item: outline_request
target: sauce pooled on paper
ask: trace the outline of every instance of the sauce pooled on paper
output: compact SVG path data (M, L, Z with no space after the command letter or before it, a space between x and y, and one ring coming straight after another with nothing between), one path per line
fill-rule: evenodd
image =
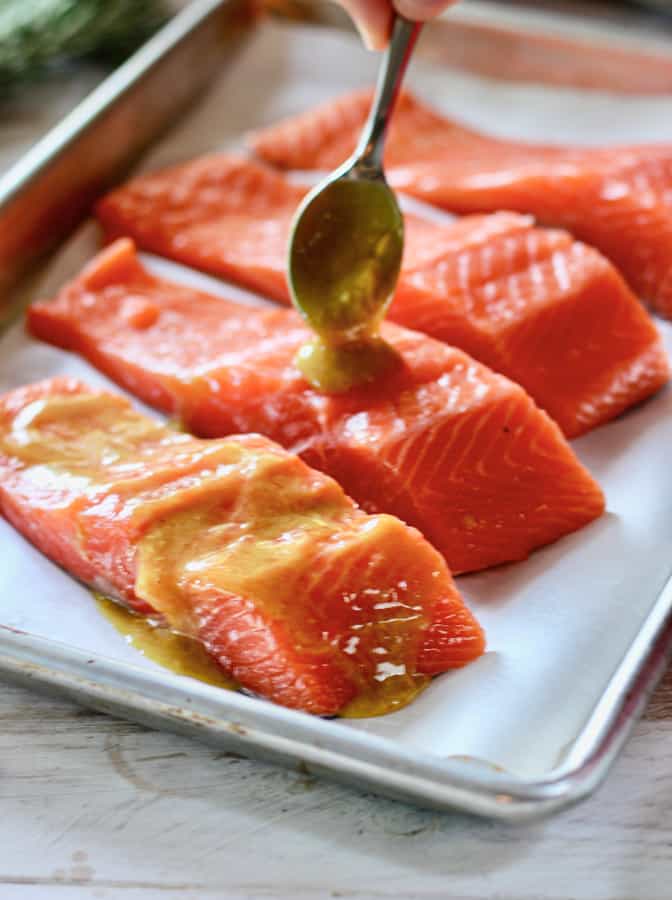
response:
M198 641L175 632L168 627L159 625L131 610L120 603L94 591L98 609L102 614L124 638L126 642L147 658L178 675L192 678L225 689L236 690L239 686L213 659Z

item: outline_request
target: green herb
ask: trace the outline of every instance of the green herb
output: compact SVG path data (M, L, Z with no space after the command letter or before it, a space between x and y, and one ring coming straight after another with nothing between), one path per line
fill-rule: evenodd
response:
M154 32L168 18L163 0L0 0L0 89L18 80L35 76L54 60L98 55L117 61L128 55Z

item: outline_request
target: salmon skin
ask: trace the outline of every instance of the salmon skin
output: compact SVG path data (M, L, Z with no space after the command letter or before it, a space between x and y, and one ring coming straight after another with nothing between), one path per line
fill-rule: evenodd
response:
M467 128L435 112L407 92L397 105L387 144L386 172L393 187L458 214L507 210L533 214L539 223L566 228L577 238L597 248L619 269L634 291L664 318L672 318L672 147L662 144L634 146L588 147L533 144L497 139ZM284 169L333 169L350 155L370 107L371 92L363 90L337 99L252 135L251 145L260 157Z
M19 389L0 397L0 512L45 554L83 582L120 599L141 614L162 617L172 628L201 642L212 657L246 689L283 705L319 714L335 714L352 701L384 690L387 702L409 687L405 682L464 665L484 652L484 633L461 599L443 559L416 531L389 515L369 516L355 506L336 483L264 437L245 434L209 442L175 432L135 412L125 398L94 390L73 379L58 378Z
M180 418L191 432L208 437L252 430L266 435L330 475L368 512L388 512L417 527L440 551L455 574L525 558L531 551L589 523L604 511L601 490L578 461L556 425L519 386L495 374L460 351L394 324L384 325L383 335L400 354L400 367L380 381L342 395L324 395L310 386L293 364L298 349L310 335L294 311L252 309L158 279L142 268L131 241L123 238L110 246L53 300L31 306L28 325L35 336L79 353L145 402Z
M407 215L403 272L388 318L455 346L523 386L538 404L553 417L569 438L603 424L657 391L670 377L659 333L640 304L611 264L595 250L573 240L567 232L535 228L530 218L508 212L484 216L469 216L445 226ZM97 210L109 239L128 233L143 247L255 289L285 304L290 301L286 273L286 247L294 211L304 191L268 168L229 156L211 156L165 172L141 176L102 199Z

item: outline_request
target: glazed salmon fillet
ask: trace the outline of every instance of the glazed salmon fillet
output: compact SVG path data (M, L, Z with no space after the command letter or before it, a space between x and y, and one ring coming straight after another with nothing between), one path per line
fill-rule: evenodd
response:
M177 417L195 434L211 438L248 430L264 434L339 481L345 491L369 513L390 512L419 529L443 555L455 574L525 558L531 551L577 529L601 515L605 505L601 489L581 465L555 423L537 407L523 389L452 347L395 325L384 325L383 334L398 352L401 361L397 370L378 382L342 395L326 395L310 387L295 367L293 358L310 335L294 311L251 309L156 278L141 266L131 241L123 238L110 246L53 300L31 306L28 325L35 336L80 354L146 403Z
M664 145L585 147L534 144L502 140L469 129L441 115L406 92L399 100L387 144L386 165L389 181L397 189L454 212L467 213L509 210L532 214L540 224L567 228L575 237L597 248L618 268L637 295L646 300L659 315L672 319L672 147ZM371 92L360 91L334 100L252 135L251 143L258 156L279 167L291 169L333 169L350 155L370 107Z
M0 511L31 542L78 579L118 599L141 614L161 618L174 629L201 642L212 657L245 688L278 703L317 714L336 714L348 704L377 696L379 702L408 697L424 678L470 662L484 652L484 634L458 593L443 559L416 531L389 515L370 516L358 509L335 482L266 438L250 434L208 441L178 433L134 411L125 398L92 389L74 379L58 378L16 390L0 397Z
M608 421L658 390L669 378L668 365L658 332L643 308L610 263L596 251L572 239L567 232L535 228L531 218L513 213L468 217L443 225L410 215L406 217L406 243L402 275L389 319L456 346L522 386L571 438ZM127 233L143 247L257 290L280 302L289 303L286 269L287 242L294 211L305 190L264 166L221 154L134 180L102 199L97 212L110 240Z

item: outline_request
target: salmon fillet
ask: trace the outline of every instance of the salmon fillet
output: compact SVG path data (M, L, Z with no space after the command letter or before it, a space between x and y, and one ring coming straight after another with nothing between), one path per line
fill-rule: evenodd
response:
M522 385L571 438L608 421L658 390L669 378L667 361L658 332L646 313L610 263L595 250L573 240L567 232L534 228L530 218L508 213L484 216L470 216L445 226L407 215L404 263L396 297L388 318L455 346ZM129 234L143 247L260 291L280 302L289 303L289 292L285 275L287 243L294 210L305 190L265 167L229 156L212 156L174 169L138 178L102 199L97 212L109 238Z
M388 316L396 322L455 345L492 368L521 384L569 437L575 437L605 423L658 391L669 379L669 363L658 330L613 266L599 253L562 231L535 228L508 213L460 220L463 236L458 250L447 250L430 262L406 267Z
M96 206L96 214L104 229L107 241L129 235L141 247L217 276L222 276L278 301L290 303L286 277L287 241L293 216L306 188L292 184L269 168L238 157L221 154L209 156L156 173L140 176L102 198Z
M246 434L209 442L174 432L134 411L125 398L93 390L73 379L55 378L0 396L0 512L44 553L80 580L117 598L144 615L160 616L174 629L200 641L219 664L247 689L286 706L321 714L335 714L354 698L384 689L389 699L409 680L464 665L484 652L483 632L463 602L440 555L417 532L390 515L370 516L358 509L336 483L264 437Z
M53 300L31 306L28 325L35 336L79 353L141 399L170 414L179 416L190 431L208 438L247 430L263 433L338 480L346 492L369 512L388 512L419 528L441 553L456 574L519 559L598 517L605 507L602 492L576 458L557 426L536 406L523 389L447 345L391 324L384 326L383 334L403 360L397 371L379 382L338 396L321 394L306 383L294 365L295 353L310 335L294 311L251 309L155 278L140 265L131 241L123 238L112 245Z
M533 144L497 139L467 128L438 114L407 93L403 95L396 109L387 145L386 160L388 178L395 188L459 214L508 210L534 215L539 223L566 228L576 237L600 250L621 272L635 292L665 318L672 318L672 147L661 144L634 146L585 147ZM261 131L251 137L251 145L260 157L284 169L333 169L350 155L369 110L371 92L361 91L337 99Z

